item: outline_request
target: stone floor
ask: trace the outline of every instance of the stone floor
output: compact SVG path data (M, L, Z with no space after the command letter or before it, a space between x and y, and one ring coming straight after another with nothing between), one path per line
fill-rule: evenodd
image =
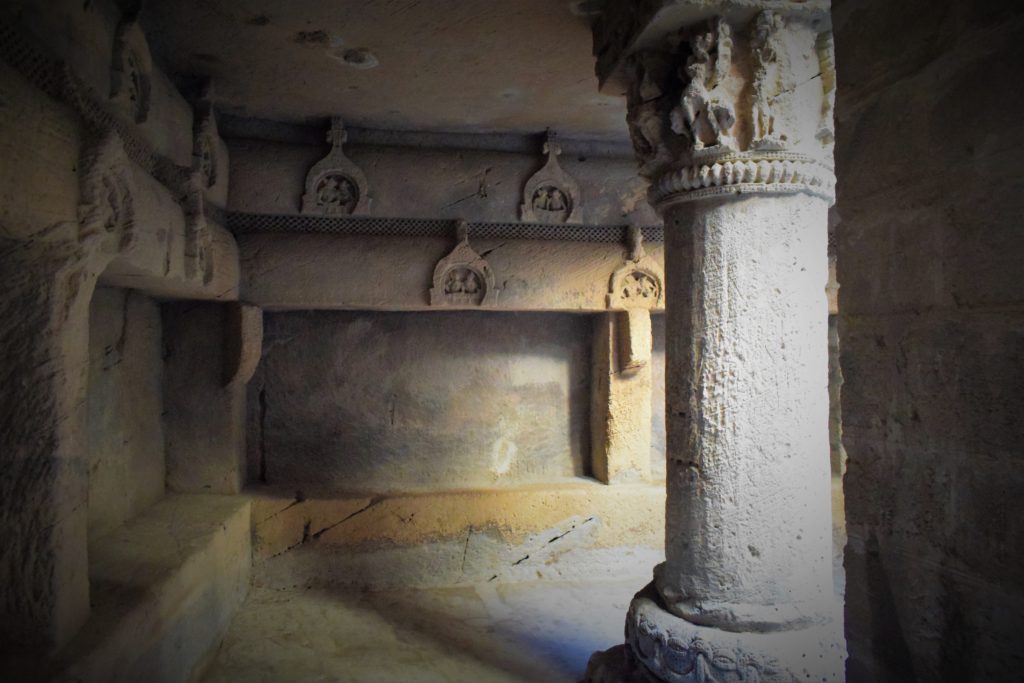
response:
M310 589L281 591L255 587L234 620L205 677L206 683L305 682L385 683L454 682L574 682L581 679L590 653L621 642L627 603L640 586L634 578L627 582L560 583L546 582L415 590L387 593L366 593Z

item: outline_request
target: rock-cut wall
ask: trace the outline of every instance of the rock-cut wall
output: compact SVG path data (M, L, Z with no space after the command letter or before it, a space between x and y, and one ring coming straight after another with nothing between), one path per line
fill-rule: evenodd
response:
M89 464L89 535L91 540L119 526L162 497L165 489L165 442L163 424L163 353L159 304L135 291L100 287L96 289L90 305L88 406Z
M337 491L383 491L502 485L561 480L584 474L589 458L590 319L585 315L478 312L437 312L405 313L320 311L266 314L263 360L250 386L250 425L248 437L255 478L276 486Z
M1020 272L1024 247L1024 179L1019 168L1024 145L1024 87L1024 14L1015 3L861 0L834 1L839 97L837 108L838 258L843 434L849 460L845 483L848 525L846 622L850 681L1018 681L1024 660L1024 447L1024 280Z

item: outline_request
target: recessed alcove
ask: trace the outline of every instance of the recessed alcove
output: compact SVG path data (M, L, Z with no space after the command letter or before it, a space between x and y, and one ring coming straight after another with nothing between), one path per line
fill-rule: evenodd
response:
M248 465L255 480L278 488L373 493L563 483L591 474L590 442L592 315L563 313L529 313L469 310L412 312L314 311L265 313L263 358L249 386ZM664 459L663 409L652 418L653 442L663 450L652 453L652 462ZM663 349L663 326L656 325L656 348ZM652 395L652 404L663 404L663 395ZM653 391L664 386L660 372Z

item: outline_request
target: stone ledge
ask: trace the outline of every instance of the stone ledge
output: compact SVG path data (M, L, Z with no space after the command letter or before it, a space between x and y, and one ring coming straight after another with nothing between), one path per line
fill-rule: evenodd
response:
M251 556L249 528L250 504L245 497L208 495L170 494L141 515L96 541L90 548L91 616L81 631L59 655L52 679L74 681L187 681L217 643L248 591Z
M665 483L607 486L586 479L577 482L495 489L316 497L265 489L250 489L253 499L254 572L257 583L277 587L347 584L373 589L461 585L494 582L638 577L638 582L646 580L650 564L663 555Z

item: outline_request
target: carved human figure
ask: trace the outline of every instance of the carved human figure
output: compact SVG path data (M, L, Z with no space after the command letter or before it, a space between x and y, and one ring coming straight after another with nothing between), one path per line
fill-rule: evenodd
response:
M562 192L556 188L550 190L548 210L553 211L563 211L566 207L565 198Z
M560 189L549 186L541 186L535 193L533 200L533 209L546 212L558 212L565 211L568 207L568 203L565 195Z
M656 298L658 294L658 286L650 276L641 271L635 271L625 281L622 294L624 299L630 300L639 299L649 299Z
M533 208L536 210L547 211L550 201L548 190L546 187L541 187L536 191L533 201Z
M465 277L463 289L466 294L475 294L479 292L479 282L476 274L472 271L467 271Z
M689 138L693 150L698 151L710 146L734 147L730 131L736 120L734 109L729 98L721 91L720 84L730 67L732 46L731 29L723 20L717 20L712 31L699 34L692 40L691 47L692 53L680 75L687 83L680 99L680 105L671 112L670 117L673 131Z
M341 176L332 175L322 180L317 193L317 204L330 211L339 211L350 212L356 200L352 185L347 179Z
M671 70L667 58L655 51L641 51L632 58L634 81L630 88L627 121L632 142L642 164L641 168L644 173L669 158L664 136L664 114L663 109L665 101L663 83Z
M456 268L447 273L444 292L453 300L465 298L473 298L482 293L482 288L480 278L477 273L471 269L465 268Z
M775 135L775 117L772 104L781 89L778 59L780 51L779 38L782 27L782 18L769 11L763 11L756 17L751 47L754 64L753 91L753 109L752 113L754 132L752 145L756 148L779 148L786 139L786 135Z

